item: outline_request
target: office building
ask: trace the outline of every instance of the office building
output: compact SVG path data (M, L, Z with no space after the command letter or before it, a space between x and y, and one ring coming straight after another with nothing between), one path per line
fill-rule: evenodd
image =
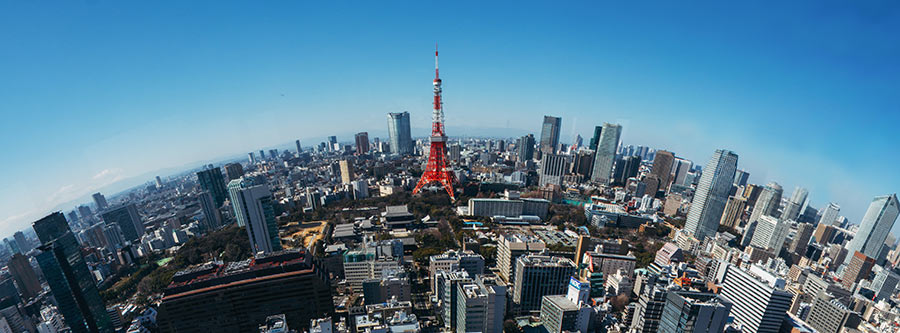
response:
M783 190L779 184L775 182L769 182L763 189L753 208L749 221L757 221L762 216L768 216L779 217L777 210L781 201Z
M271 253L244 261L224 264L212 262L177 272L173 277L171 283L165 290L159 309L158 323L160 332L202 332L214 327L219 332L257 332L259 326L272 314L283 314L289 327L299 329L308 327L311 320L333 314L334 310L331 290L324 272L315 262L314 257L304 250Z
M814 241L821 245L826 245L831 242L837 229L833 226L829 224L823 224L821 223L817 225L816 230L813 235ZM842 262L837 263L841 264Z
M724 212L720 220L719 224L736 230L740 225L744 212L746 208L747 200L741 196L729 196L725 206Z
M671 174L675 159L674 154L668 151L661 150L656 152L651 169L651 175L654 175L659 181L657 189L662 191L666 191L671 181ZM651 191L646 193L652 197L656 195L656 191Z
M92 197L97 207L98 211L102 211L106 209L108 207L108 203L105 197L101 193L97 192L92 195Z
M459 317L458 311L460 308L459 304L460 298L459 294L460 290L459 286L474 281L465 271L459 270L455 271L439 271L436 276L436 282L437 289L436 298L439 302L439 313L443 318L445 331L455 331L457 328L457 321Z
M815 225L808 223L798 223L797 227L797 231L794 236L789 246L788 250L790 254L795 254L798 258L803 255L806 250L815 229Z
M355 135L355 141L356 155L360 155L368 153L369 149L369 140L367 132L360 132Z
M362 293L364 297L366 305L398 301L401 302L407 302L411 301L411 288L409 278L407 273L400 269L387 269L382 274L381 279L368 279L362 282Z
M561 125L561 117L544 116L542 126L540 141L540 150L543 157L547 154L555 154L558 148Z
M874 300L877 301L883 299L888 299L895 294L896 288L900 279L900 275L897 268L892 268L890 269L885 267L878 272L873 279L869 289L873 290L876 294Z
M867 257L872 258L878 258L883 245L895 222L900 212L900 207L896 194L877 196L869 206L861 222L856 234L847 247L848 253L860 252ZM844 264L850 263L851 257L847 257Z
M748 184L749 176L749 172L743 170L737 169L739 170L736 170L734 179L733 184L735 186L747 186Z
M793 221L797 221L801 213L801 208L803 208L808 198L808 190L805 188L797 186L791 196L784 206L781 217L784 220Z
M242 178L231 181L228 185L228 190L230 194L230 198L238 225L246 227L246 231L250 240L251 250L255 253L262 252L266 253L278 251L282 249L275 216L272 194L267 185L254 185L251 180Z
M535 236L516 234L502 235L497 247L497 266L499 276L505 281L510 283L513 281L517 258L525 254L532 253L538 253L544 250L546 246L539 238Z
M844 328L856 329L860 322L860 318L859 314L853 311L830 294L824 293L812 296L814 297L806 322L819 333L838 333L845 332Z
M637 176L641 163L640 157L636 156L625 156L624 158L616 160L615 164L615 168L613 176L613 186L624 186L629 178Z
M835 224L840 213L840 206L837 204L832 202L827 205L823 210L820 218L818 223L821 225L833 225Z
M602 126L595 126L592 138L590 140L589 144L589 148L592 150L596 150L602 133Z
M657 251L654 262L655 263L660 266L666 266L676 264L684 261L684 257L683 250L674 243L669 242L665 244Z
M562 185L563 179L569 167L569 156L565 155L558 155L554 153L543 153L540 163L541 166L540 171L539 186L552 185Z
M463 270L467 272L469 276L473 277L484 274L485 266L485 260L481 255L469 250L461 251L449 250L444 253L439 255L434 255L429 258L429 275L432 281L431 289L433 293L436 292L436 288L434 276L440 271L450 271Z
M589 179L592 169L594 157L594 153L592 151L580 150L575 152L573 156L573 161L570 173L581 177L585 180Z
M339 162L341 177L342 184L349 184L354 179L355 179L353 167L349 160L342 160Z
M22 231L18 231L14 233L14 239L19 248L21 252L26 253L32 249L32 247L30 243L25 237L24 233Z
M516 218L524 216L535 216L543 220L547 219L550 203L547 199L526 198L471 198L468 204L468 214L472 216L489 217L502 216Z
M495 279L479 276L474 282L458 284L456 308L456 333L463 333L470 332L499 333L503 332L503 320L506 312L507 294L507 287Z
M38 248L39 252L36 257L42 272L57 302L58 309L73 332L112 332L113 328L91 273L86 264L79 245L64 216L57 211L33 223L33 227L42 245Z
M207 191L203 191L198 196L198 201L204 216L203 226L208 230L214 230L223 225L223 220L220 212L216 205L211 193Z
M30 299L38 295L42 290L40 282L28 258L21 254L16 253L9 260L7 268L15 281L23 300L27 300Z
M347 283L354 291L358 292L362 291L362 284L365 280L372 279L382 279L386 270L390 271L399 269L402 261L403 250L402 242L397 239L392 239L379 242L372 242L364 243L360 248L348 251L344 253L343 259L344 276Z
M638 300L635 306L634 315L630 324L630 332L639 333L652 333L658 331L661 318L667 300L667 296L669 291L655 284L649 284L638 296Z
M228 196L228 193L226 189L226 184L220 168L216 167L197 172L198 181L202 190L209 191L212 195L218 208L221 207Z
M561 295L566 293L569 281L576 268L573 261L567 258L530 254L519 257L516 261L515 277L513 281L513 300L519 312L527 312L540 310L543 295Z
M404 112L400 113L388 113L388 126L390 149L393 154L406 155L412 154L413 150L413 142L411 137L410 124L410 116L408 112Z
M738 160L738 155L731 151L717 149L704 169L701 177L688 214L684 230L698 240L702 240L706 237L711 237L715 235L731 189Z
M686 182L688 173L689 173L693 166L693 162L691 161L679 158L676 158L673 167L672 174L674 178L671 183L675 185L679 185L690 186Z
M759 266L753 264L748 272L733 265L728 265L720 295L733 304L731 314L734 318L734 323L743 325L744 332L769 333L778 333L783 320L790 307L793 295L784 290L785 280L776 277ZM745 301L753 299L752 302Z
M844 288L848 290L854 290L854 284L860 280L867 279L872 270L875 265L875 259L867 256L859 251L855 251L852 256L848 256L848 263L841 278L841 282Z
M732 306L731 302L716 294L685 291L670 291L667 295L659 323L659 333L719 333L724 331Z
M610 183L612 173L622 129L622 125L614 124L604 123L602 129L600 139L596 151L594 164L591 179L592 182L596 182L604 185Z
M224 165L224 167L228 181L240 178L244 175L244 171L242 165L239 163L229 163Z
M108 225L117 225L121 231L125 239L132 242L139 241L145 232L145 227L134 203L128 203L109 210L102 213L101 216L104 222Z
M790 231L790 225L788 222L766 215L758 219L755 231L754 232L750 244L759 248L769 250L777 256L780 252L787 237Z
M541 321L545 329L550 333L575 332L588 332L592 310L590 307L576 304L565 295L544 295L542 299L540 314Z
M296 142L295 143L298 156L299 156L300 153L302 153L302 149L301 144L299 139L294 141Z
M535 138L531 133L527 135L522 137L517 140L516 148L517 150L517 161L520 163L524 163L534 158L534 154Z

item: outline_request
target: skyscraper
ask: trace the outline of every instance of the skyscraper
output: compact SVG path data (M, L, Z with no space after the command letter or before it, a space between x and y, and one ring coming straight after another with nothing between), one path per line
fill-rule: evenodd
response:
M29 243L25 237L23 232L22 231L18 231L14 234L14 238L19 248L23 253L27 253L31 248L31 244Z
M595 126L592 138L590 140L589 144L589 148L592 150L596 150L602 133L602 126Z
M658 190L662 190L665 191L670 183L672 169L675 159L674 155L670 151L661 150L656 152L651 170L651 174L655 175L659 182ZM657 193L647 193L652 196Z
M37 260L44 275L58 304L58 309L73 332L113 332L113 328L92 276L81 253L81 249L64 216L60 213L56 212L33 223L33 227L42 244L39 248L40 252L37 256Z
M513 296L513 301L517 306L519 311L539 311L543 295L561 295L566 293L569 280L576 268L574 262L568 258L537 255L527 255L519 257L516 261Z
M544 154L548 154L555 153L558 148L561 123L561 118L559 117L548 116L544 115L540 140L540 151Z
M226 199L227 195L227 192L224 178L220 168L216 167L197 172L198 181L202 189L210 192L215 200L217 206L221 207Z
M690 171L693 166L692 161L676 158L673 169L672 173L674 177L673 184L682 185L688 185L685 184L688 172Z
M726 203L723 215L720 220L720 225L726 226L730 228L738 228L745 209L747 200L740 196L729 196Z
M685 333L716 333L723 332L732 306L731 302L716 294L686 291L672 291L667 294L666 303L663 309L659 323L659 332L668 333L680 332Z
M239 163L229 163L224 165L225 172L227 177L229 181L240 178L244 175L244 171L242 165Z
M751 244L762 249L771 249L776 256L780 253L785 240L790 230L789 224L786 221L766 215L764 215L757 220L757 225L752 237Z
M235 216L239 226L245 226L250 241L251 249L254 253L259 252L271 253L282 249L278 232L273 204L273 196L266 185L257 185L244 178L230 181L228 187L231 201L235 211Z
M36 296L41 292L41 285L35 272L28 259L24 255L16 253L12 256L8 264L8 269L13 278L18 286L22 296L26 300Z
M841 282L845 289L850 290L854 290L854 284L859 281L868 277L875 265L875 259L864 254L858 251L854 251L852 255L847 256L846 262L848 263L842 274Z
M198 195L198 201L204 214L204 227L208 230L214 230L221 226L223 222L221 214L216 205L210 192L204 191Z
M900 208L896 194L875 197L868 208L860 224L858 231L847 247L848 253L853 253L857 251L870 258L877 258L886 238L893 226L900 212ZM849 264L852 256L848 256L845 260L845 264Z
M749 221L755 221L762 216L769 216L778 217L777 210L780 204L783 191L782 187L777 182L769 182L764 188L754 206Z
M839 215L840 211L840 206L837 204L832 202L827 205L824 209L818 222L819 224L830 225L834 225Z
M337 141L336 136L329 136L328 139L328 150L331 151L337 151Z
M393 154L406 155L412 154L413 150L413 143L411 138L410 123L410 116L408 112L404 112L400 113L388 113L388 125L390 149Z
M369 150L369 141L367 132L360 132L355 135L356 154L359 155L366 154Z
M746 186L749 178L749 172L742 170L736 170L736 171L733 184L736 186Z
M98 208L98 211L102 211L108 207L108 204L106 198L99 192L92 194L92 197L95 203Z
M298 155L302 152L302 149L299 138L298 140L295 140L296 147Z
M796 221L801 213L801 209L806 201L808 197L808 190L802 187L797 186L795 189L790 198L785 205L782 214L782 219Z
M594 167L591 178L591 181L605 184L609 183L615 161L616 153L622 129L622 125L605 123L604 122L601 135L596 152Z
M624 186L629 178L636 176L640 168L641 160L639 156L625 156L624 158L616 160L615 164L615 168L613 176L613 185L618 186Z
M519 163L523 163L534 158L534 152L535 138L531 133L518 139L517 146L517 159Z
M714 236L717 231L725 205L731 189L738 160L738 155L731 151L720 149L715 151L713 155L703 171L687 217L684 230L700 240L707 236Z
M351 161L345 160L341 160L339 163L341 175L342 184L349 184L354 178L354 172L353 167L350 162Z
M786 313L789 309L793 295L783 289L785 285L785 281L772 275L760 267L755 265L751 266L750 271L745 271L734 265L728 265L720 294L733 304L731 312L735 323L742 324L745 332L768 333L774 333L778 332Z
M539 183L542 186L549 184L558 185L562 185L562 180L568 167L569 163L567 155L560 155L553 153L545 153L540 161L541 166Z
M798 223L797 231L788 249L790 253L795 254L798 258L804 254L807 249L810 240L816 227L810 223Z
M105 212L101 215L104 222L108 225L119 225L125 239L134 242L139 241L144 234L145 230L143 223L140 216L137 211L135 203L130 203L118 207Z

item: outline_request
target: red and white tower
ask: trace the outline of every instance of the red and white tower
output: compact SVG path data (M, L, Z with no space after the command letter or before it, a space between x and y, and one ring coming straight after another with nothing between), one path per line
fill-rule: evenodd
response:
M455 199L453 185L456 181L456 177L450 168L447 153L446 144L447 138L444 131L444 119L441 96L442 90L438 67L438 52L436 46L435 55L435 78L433 82L434 88L433 115L433 119L431 141L431 146L426 168L412 194L417 194L424 186L437 183L444 187L452 200Z

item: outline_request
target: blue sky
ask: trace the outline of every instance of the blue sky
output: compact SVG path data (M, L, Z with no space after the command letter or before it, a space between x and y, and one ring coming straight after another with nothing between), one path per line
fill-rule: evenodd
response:
M440 42L448 128L485 128L538 133L542 114L563 116L563 142L576 133L588 138L593 126L608 120L624 124L623 142L665 148L703 165L716 147L735 150L753 182L779 181L789 193L797 185L808 186L815 207L834 200L851 221L858 222L872 197L900 190L897 125L900 118L900 4L891 1L858 3L811 1L786 4L781 2L723 3L719 2L622 4L527 2L395 2L327 4L273 1L257 2L146 2L74 1L61 3L7 2L0 4L0 156L5 157L0 166L0 235L7 235L56 208L119 181L157 170L249 151L293 141L339 134L346 142L355 131L385 132L387 112L410 111L414 127L428 128L434 43Z

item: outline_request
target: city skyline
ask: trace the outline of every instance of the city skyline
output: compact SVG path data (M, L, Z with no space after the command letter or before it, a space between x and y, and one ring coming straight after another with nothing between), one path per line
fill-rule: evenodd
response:
M738 168L750 171L752 183L779 182L784 188L807 187L812 204L820 209L833 200L841 206L841 214L858 225L871 198L896 192L900 179L885 170L899 162L893 151L891 127L898 119L891 96L897 93L898 66L888 59L897 56L896 36L889 36L896 10L879 19L863 9L842 15L839 9L794 4L792 15L811 6L815 14L833 18L857 34L840 34L835 45L808 33L827 24L791 25L785 16L769 18L789 32L783 36L740 29L753 15L718 8L737 22L715 22L724 26L723 32L705 32L701 23L667 32L637 29L640 22L628 23L613 19L574 36L553 41L553 33L571 33L588 24L575 10L561 13L577 22L567 26L551 20L519 33L504 32L483 23L471 26L456 22L431 34L408 33L400 23L351 38L364 23L333 32L347 38L339 45L320 40L321 36L283 32L329 19L328 15L301 24L288 21L273 8L256 8L254 13L273 16L276 27L260 25L241 35L214 34L212 40L193 40L190 35L171 40L181 57L145 48L193 24L185 17L162 23L165 12L136 5L115 10L101 5L69 5L74 12L99 21L88 27L71 28L74 18L50 24L64 12L46 12L41 31L12 16L0 23L8 31L26 31L20 36L2 36L1 41L21 46L21 53L3 55L0 67L16 80L0 81L4 110L16 110L2 128L3 153L11 159L2 169L8 189L0 199L0 231L4 236L23 229L61 205L118 182L158 170L240 154L300 139L306 148L318 143L303 140L347 132L339 141L351 142L353 133L365 131L386 139L386 113L409 111L415 137L430 124L430 44L440 41L450 92L447 122L450 135L463 135L453 128L501 128L539 135L542 115L561 117L560 141L569 143L576 134L589 138L594 127L606 122L622 124L622 143L665 149L703 166L715 149L729 149L742 156ZM240 59L226 57L198 67L217 51L231 51L258 34L268 34L264 41L247 46L260 67L227 74ZM82 36L113 23L124 26L121 33L142 32L135 41L124 41L125 36ZM198 19L220 29L228 24L213 14L236 17L238 9L225 5ZM763 39L800 43L729 59L754 47L766 50ZM72 69L69 62L32 55L74 52L71 61L82 61L85 69ZM303 46L321 51L293 59L308 48L278 46L280 37L301 39ZM605 27L629 31L620 35L602 34L587 41L615 48L592 46L580 39ZM143 21L161 30L157 32L122 23L145 11L151 15ZM689 33L700 41L673 50L671 43ZM378 47L366 39L396 34L389 47ZM644 18L670 24L659 7ZM541 18L523 9L506 20ZM468 42L463 35L483 27L486 35ZM647 56L661 51L676 51L669 60ZM128 58L140 50L164 58ZM362 94L362 102L347 101L341 94ZM259 119L256 132L245 121L249 115ZM6 13L35 11L27 3ZM728 32L749 45L726 41ZM492 39L503 39L512 45L488 45ZM210 133L240 133L244 135L215 137ZM46 131L55 132L60 140L47 140ZM160 73L132 68L150 65ZM431 8L415 6L407 11L424 12ZM450 8L445 15L459 14L463 8ZM39 61L49 61L45 69L35 69ZM261 54L277 50L286 51L279 56ZM834 65L843 57L852 58L841 66ZM547 52L546 44L561 50ZM681 16L699 15L680 10ZM94 52L114 51L103 57Z

